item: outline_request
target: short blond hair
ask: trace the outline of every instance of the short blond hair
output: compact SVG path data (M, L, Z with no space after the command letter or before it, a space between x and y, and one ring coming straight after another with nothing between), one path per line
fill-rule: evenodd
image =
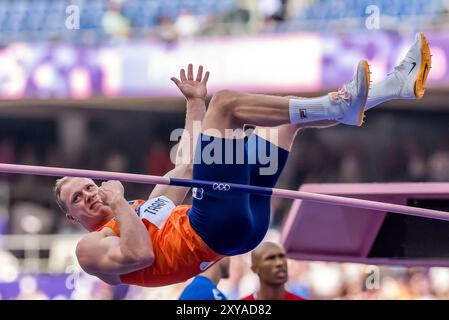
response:
M62 199L61 198L61 190L64 185L72 178L70 177L65 176L65 177L56 180L56 182L54 188L54 192L56 197L56 201L58 205L64 213L68 213L68 209L66 205Z

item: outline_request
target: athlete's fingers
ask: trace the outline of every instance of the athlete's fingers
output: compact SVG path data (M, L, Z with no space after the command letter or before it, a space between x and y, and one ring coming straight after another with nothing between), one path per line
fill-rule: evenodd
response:
M198 71L196 79L197 82L201 82L202 78L203 71L203 67L201 64L198 69Z
M170 79L175 83L175 85L179 87L181 83L181 81L175 77L171 77Z
M100 187L98 191L98 194L100 198L103 203L107 203L108 198L108 194Z
M209 78L209 74L210 74L208 70L205 74L205 75L202 81L203 84L207 84L207 82Z
M188 65L187 79L189 80L193 80L193 65L191 64Z
M180 71L180 79L181 81L185 81L187 80L186 76L185 71L186 70L182 69Z

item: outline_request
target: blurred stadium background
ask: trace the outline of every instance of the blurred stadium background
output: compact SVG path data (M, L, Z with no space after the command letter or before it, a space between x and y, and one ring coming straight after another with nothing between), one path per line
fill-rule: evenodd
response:
M190 62L203 65L211 72L209 95L223 88L275 94L315 95L334 89L351 77L355 61L366 57L371 63L374 81L381 79L400 59L412 41L415 31L425 31L434 57L426 97L420 101L394 101L369 112L363 129L340 126L328 129L303 131L297 138L294 149L279 186L296 190L303 183L354 182L449 181L449 0L336 0L147 0L0 0L0 162L7 163L68 167L162 175L172 167L168 153L176 141L170 141L170 133L184 124L184 101L169 78ZM83 231L69 223L58 209L52 195L53 178L1 174L0 179L0 299L176 299L185 284L153 289L122 286L112 288L81 272L73 255L75 245ZM380 286L370 289L364 285L373 268L358 264L289 261L290 280L287 286L291 291L310 299L449 299L449 268L427 268L380 267ZM231 265L231 278L221 282L219 288L233 300L255 291L257 280L250 270L248 255L233 257ZM277 241L291 202L274 199L272 211L272 225L267 238ZM125 188L129 199L145 198L153 186L126 184Z

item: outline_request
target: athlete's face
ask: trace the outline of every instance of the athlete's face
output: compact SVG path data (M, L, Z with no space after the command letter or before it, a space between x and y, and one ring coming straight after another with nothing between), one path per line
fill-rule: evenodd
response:
M259 248L260 252L256 264L252 267L254 272L257 274L262 281L270 285L279 285L287 283L288 277L287 260L285 252L280 246L274 245L267 245L260 249Z
M93 222L101 220L105 215L109 214L110 208L103 203L99 195L99 188L91 179L85 178L72 178L64 184L61 189L60 196L61 200L65 203L68 211L67 216L70 220L80 221L82 225L90 224Z

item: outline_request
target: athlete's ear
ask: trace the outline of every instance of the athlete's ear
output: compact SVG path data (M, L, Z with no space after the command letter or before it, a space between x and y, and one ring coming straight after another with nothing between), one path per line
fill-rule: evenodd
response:
M258 274L258 267L253 265L252 264L251 269L255 274Z

